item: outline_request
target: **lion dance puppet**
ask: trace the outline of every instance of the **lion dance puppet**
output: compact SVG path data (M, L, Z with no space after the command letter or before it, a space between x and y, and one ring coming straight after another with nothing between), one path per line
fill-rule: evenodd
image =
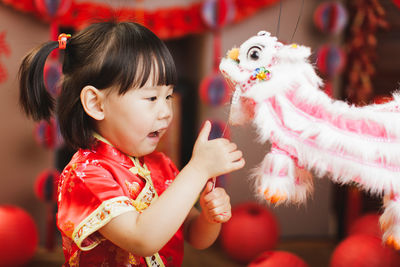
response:
M321 90L323 83L308 59L311 53L308 47L295 44L285 45L267 32L263 31L244 42L240 47L230 50L220 64L220 69L227 80L234 88L229 121L232 125L239 125L251 119L256 126L260 142L270 141L271 149L254 173L257 194L273 203L303 203L314 187L310 170L318 177L328 176L335 182L342 184L356 184L367 191L384 196L384 211L380 219L381 226L384 232L383 239L386 243L400 250L400 95L394 94L393 101L384 104L359 107L349 105L345 102L332 99Z

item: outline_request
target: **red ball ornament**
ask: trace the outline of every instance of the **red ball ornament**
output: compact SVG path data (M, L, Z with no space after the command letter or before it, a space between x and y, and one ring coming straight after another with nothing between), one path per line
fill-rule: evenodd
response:
M341 73L344 67L346 62L346 58L345 54L342 49L334 45L323 45L317 52L317 60L316 64L320 72L324 75L331 77L335 76L337 74Z
M365 234L380 238L382 237L382 233L379 222L379 215L374 213L368 213L356 219L351 225L348 232L348 235L363 234Z
M214 29L222 27L234 19L235 12L235 8L234 4L232 0L206 0L202 7L201 13L203 20L207 26Z
M34 0L34 3L39 13L48 18L53 19L63 15L66 14L71 6L72 0Z
M54 201L54 203L57 199L57 195L58 181L60 174L58 170L54 169L47 169L43 171L37 176L34 186L34 191L37 198L45 202L49 202Z
M370 235L362 234L356 234L350 236L341 242L335 249L331 257L330 267L347 267L351 266L374 267L391 267L400 266L400 256L394 249L383 246L381 239Z
M227 223L223 224L220 237L221 245L224 251L233 259L242 263L247 263L254 259L258 255L262 252L274 249L277 245L279 233L278 224L274 215L265 207L253 202L249 202L238 205L232 209L232 218Z
M62 69L61 64L57 61L49 61L45 63L44 72L44 80L47 91L51 94L52 97L57 97L59 93L59 86L58 86L60 78L62 74Z
M199 92L201 100L208 105L213 106L219 106L224 104L228 102L230 98L230 94L231 90L230 90L229 86L223 77L219 73L215 73L208 76L201 82L200 87L200 92Z
M314 13L314 22L317 28L323 32L336 34L341 32L346 25L348 21L348 14L347 10L344 5L338 2L324 2L318 6Z
M36 225L32 217L27 212L20 208L15 206L4 205L0 207L0 266L14 267L18 266L22 266L28 262L32 258L36 251L38 243L38 233Z
M34 135L35 139L39 145L42 145L43 147L51 149L60 147L62 145L63 141L57 121L58 120L52 119L49 121L44 121L44 120L37 123L34 129Z
M269 251L265 252L260 255L247 266L250 267L275 267L280 266L285 267L283 266L298 267L308 267L308 264L302 259L294 254L288 252L282 251Z

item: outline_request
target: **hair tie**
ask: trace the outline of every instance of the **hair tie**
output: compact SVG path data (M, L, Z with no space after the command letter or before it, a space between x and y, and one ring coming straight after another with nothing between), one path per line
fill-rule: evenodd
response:
M71 36L71 34L68 34L62 33L58 36L59 48L60 49L65 49L66 47L67 41Z

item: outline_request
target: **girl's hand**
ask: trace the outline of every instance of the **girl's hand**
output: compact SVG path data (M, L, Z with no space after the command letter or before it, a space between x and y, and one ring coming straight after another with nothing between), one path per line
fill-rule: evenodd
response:
M213 182L209 181L206 186L200 197L200 205L202 209L201 214L205 220L211 223L224 223L228 221L231 217L231 211L230 198L226 192L223 188L218 187L213 190Z
M192 157L189 163L199 171L205 174L206 179L228 173L242 168L245 163L242 152L238 150L236 145L228 140L223 138L208 140L211 129L211 122L206 121L194 145Z

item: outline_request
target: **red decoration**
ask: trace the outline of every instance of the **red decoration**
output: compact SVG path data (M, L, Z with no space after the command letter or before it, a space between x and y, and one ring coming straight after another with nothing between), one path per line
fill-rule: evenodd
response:
M59 80L62 74L62 67L60 63L58 61L54 60L47 60L47 61L44 68L44 80L47 91L53 96L51 97L57 97L59 92L59 88L58 86Z
M41 121L36 124L34 131L34 135L36 142L46 148L52 149L60 147L62 145L63 141L58 125L57 121L54 119L49 120L51 121Z
M227 223L223 224L221 232L221 244L224 251L232 258L242 263L248 263L263 251L274 249L277 245L279 232L277 221L274 215L266 208L256 203L251 202L241 204L233 208L232 213L232 218Z
M60 174L58 170L54 169L47 169L43 171L37 176L34 186L34 191L37 198L45 202L56 202L57 200L57 192L58 184L57 186L59 176Z
M116 9L107 4L83 2L71 0L71 5L68 12L55 18L55 22L60 26L70 27L71 28L80 29L95 21L115 17L122 21L130 20L131 21L139 17L143 21L138 21L153 31L159 37L163 39L170 38L179 37L187 34L198 33L208 30L208 27L202 19L202 2L197 2L189 6L161 8L156 10L145 10L136 8L124 8ZM260 0L256 1L240 0L232 0L234 6L236 11L233 18L232 22L237 22L252 15L260 9L279 2L279 0ZM11 6L18 10L25 12L35 14L39 19L49 20L49 17L40 16L33 0L0 0L0 2Z
M317 65L318 69L322 74L327 76L332 77L338 74L342 71L346 61L345 58L345 54L342 49L334 45L324 45L317 51Z
M363 234L365 234L373 236L381 239L382 235L382 233L379 222L379 214L372 213L368 213L360 217L353 222L350 226L348 231L348 235Z
M2 266L13 267L22 266L28 262L33 256L36 250L38 243L38 232L34 220L27 212L20 208L15 206L0 206L0 265Z
M42 15L46 16L47 18L52 19L59 17L66 14L71 6L71 4L72 0L50 0L52 1L46 0L34 0L34 3L37 8L38 12Z
M325 81L324 87L323 90L326 94L332 98L333 98L333 85L331 81Z
M209 27L214 29L223 27L226 24L232 21L234 17L235 10L233 0L205 0L202 9L202 16L204 21Z
M349 232L349 229L356 219L359 218L362 212L362 196L361 192L357 187L353 186L349 186L347 192L347 204L348 202L345 212L345 226L346 232Z
M55 228L56 222L55 218L57 197L58 181L60 174L58 170L54 169L46 169L39 174L36 179L34 186L34 191L37 198L45 202L46 202L47 213L46 224L46 238L45 247L49 250L53 250L55 246Z
M203 79L200 85L200 99L208 105L213 106L217 106L225 104L230 100L230 94L231 90L223 77L219 73L215 72Z
M280 266L285 267L283 266L298 267L308 267L308 266L304 260L294 254L288 252L282 251L268 251L263 253L254 260L247 266L250 267L275 267Z
M386 19L386 13L380 1L360 0L356 1L348 1L350 23L348 36L346 43L347 60L348 64L345 73L347 79L346 83L346 97L348 101L356 105L363 105L370 102L374 90L373 88L372 79L375 74L376 46L378 42L377 33L379 29L387 29L389 25Z
M9 56L11 52L9 47L5 40L6 34L6 32L4 31L0 33L0 58L1 60L2 55ZM7 78L8 74L7 75L7 71L3 64L0 62L0 83L4 82Z
M393 97L390 95L379 95L375 97L374 96L373 103L378 104L383 104L389 102L393 100Z
M314 13L314 22L317 28L323 32L336 34L341 32L346 25L347 24L348 16L346 8L341 3L337 2L325 2L320 4L317 8Z
M399 8L400 8L400 0L392 0L395 5Z
M396 253L396 251L388 247L383 246L381 239L369 235L361 234L357 234L349 237L342 241L336 248L331 256L330 267L347 267L352 266L375 267L391 267L400 266L400 255Z

